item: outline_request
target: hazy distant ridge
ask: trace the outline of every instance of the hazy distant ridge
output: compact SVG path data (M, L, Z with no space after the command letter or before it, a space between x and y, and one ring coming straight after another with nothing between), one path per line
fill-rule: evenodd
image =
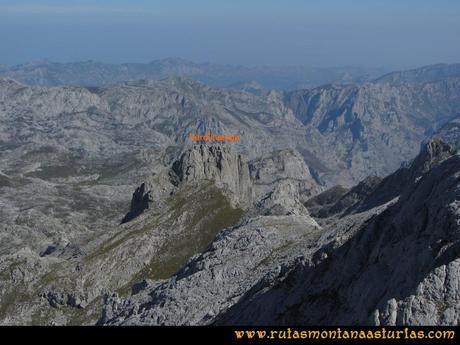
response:
M0 75L9 77L23 83L30 85L53 86L62 85L107 86L116 82L134 80L157 80L175 76L188 77L205 83L212 86L237 88L248 83L257 83L264 89L274 89L285 90L314 87L324 84L335 82L347 83L352 82L360 82L374 79L387 71L383 69L350 67L318 68L310 68L299 66L275 67L266 66L250 67L204 63L196 63L181 59L173 58L157 60L145 64L139 63L111 64L92 61L65 63L58 63L46 61L33 62L10 67L0 66Z

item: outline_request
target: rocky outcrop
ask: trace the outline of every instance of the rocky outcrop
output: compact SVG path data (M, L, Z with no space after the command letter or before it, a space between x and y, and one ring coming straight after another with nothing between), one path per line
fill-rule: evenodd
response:
M227 145L195 145L185 151L178 160L174 162L171 169L171 173L175 175L172 178L173 183L194 183L207 180L212 182L227 193L238 203L246 206L252 202L253 195L252 186L249 173L248 164L241 155L235 152Z
M249 163L250 177L253 182L256 199L262 197L273 190L276 185L283 181L287 181L295 186L298 191L300 200L304 200L313 194L316 194L321 188L310 172L310 168L306 163L303 157L298 151L292 149L276 150L270 154L258 159L253 160Z
M49 303L51 307L56 308L61 308L66 306L74 308L85 308L87 305L86 296L80 295L74 292L70 292L55 290L46 290L39 295L43 298Z
M460 150L460 114L450 121L445 124L434 133L433 138L437 138L449 144L452 148L456 150Z
M125 223L133 219L139 215L145 210L149 208L149 202L153 201L150 196L150 191L145 191L145 183L143 183L134 191L131 202L130 210L125 216L120 223Z
M284 180L279 182L274 189L269 192L256 203L250 214L259 215L275 215L279 216L284 215L309 215L308 211L301 202L298 187L293 182Z
M49 256L57 257L65 259L77 258L85 255L84 251L77 245L71 243L67 240L63 240L63 241L49 245L47 245L45 249L40 253L40 257L44 257Z
M455 153L451 146L444 142L438 139L433 139L427 141L422 147L421 152L413 161L410 168L412 177L418 178L422 175L429 171L433 166L437 165L441 162L450 157Z
M188 186L198 187L206 183L210 183L221 190L235 206L248 209L253 201L253 185L250 179L248 165L244 158L233 150L227 145L202 145L189 146L174 160L170 166L147 178L133 193L130 210L123 218L122 223L126 223L140 215L153 203L156 208L163 203L166 198L176 193L181 187Z
M132 220L149 208L149 204L153 202L159 203L167 194L172 195L178 187L186 185L199 185L206 181L210 182L222 191L237 206L248 210L248 216L267 215L310 215L302 202L304 198L317 192L320 188L311 175L308 167L298 152L291 150L276 151L271 155L248 163L242 155L237 153L228 145L207 145L201 144L186 148L172 164L170 168L165 170L158 174L149 178L137 188L133 195L130 210L123 219L122 223ZM157 191L161 188L163 193ZM152 195L158 196L153 199Z

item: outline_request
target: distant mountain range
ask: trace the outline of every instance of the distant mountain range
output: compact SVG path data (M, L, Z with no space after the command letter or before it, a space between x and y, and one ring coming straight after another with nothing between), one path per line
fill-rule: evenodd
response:
M196 63L181 59L173 58L168 58L143 64L139 63L111 64L92 61L65 63L58 63L46 61L41 61L18 65L12 67L0 66L0 75L8 77L29 85L53 86L62 85L97 86L107 86L117 82L135 80L155 80L178 76L194 79L212 86L237 88L248 83L257 83L263 89L287 90L313 87L334 82L346 83L367 81L378 77L388 71L382 68L337 67L333 68L311 68L299 66L281 67L262 66L258 67L249 67L203 63Z
M414 69L389 73L377 79L376 82L383 83L389 83L395 85L405 83L420 83L435 82L443 79L460 77L460 64L434 64Z

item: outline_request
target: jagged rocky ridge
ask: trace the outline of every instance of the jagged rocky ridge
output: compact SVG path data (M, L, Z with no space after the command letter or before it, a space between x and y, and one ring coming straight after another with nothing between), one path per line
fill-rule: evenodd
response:
M407 169L411 178L393 199L365 211L356 210L348 214L336 217L321 229L297 215L255 217L223 232L203 254L194 257L176 274L168 280L147 286L127 300L121 300L115 295L106 297L104 311L100 323L109 324L334 324L367 324L384 325L407 324L434 324L457 325L460 312L458 291L459 267L459 238L460 156L452 153L449 147L438 141L430 141ZM390 182L405 172L400 170L386 178ZM373 198L371 193L364 198Z

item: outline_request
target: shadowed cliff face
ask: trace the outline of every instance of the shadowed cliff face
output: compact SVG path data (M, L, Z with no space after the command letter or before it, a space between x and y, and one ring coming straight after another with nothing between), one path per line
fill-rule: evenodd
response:
M149 208L149 202L152 201L148 192L145 191L145 183L143 183L134 191L131 202L130 210L121 221L122 224L127 222L133 219L141 214L145 210Z

